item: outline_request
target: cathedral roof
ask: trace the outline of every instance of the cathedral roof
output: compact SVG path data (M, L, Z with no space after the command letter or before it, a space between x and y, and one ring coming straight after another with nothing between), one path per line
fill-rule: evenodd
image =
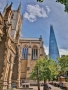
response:
M38 40L40 39L37 38L20 38L20 40L35 40L33 41Z

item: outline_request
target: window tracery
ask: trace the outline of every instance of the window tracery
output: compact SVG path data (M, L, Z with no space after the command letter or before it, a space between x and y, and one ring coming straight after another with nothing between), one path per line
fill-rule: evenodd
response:
M22 58L24 59L28 59L28 48L26 47L25 46L22 50Z
M35 45L32 49L32 59L37 60L38 58L38 49Z

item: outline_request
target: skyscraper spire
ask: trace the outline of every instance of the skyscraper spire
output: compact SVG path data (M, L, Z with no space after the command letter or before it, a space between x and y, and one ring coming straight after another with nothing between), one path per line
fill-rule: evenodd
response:
M59 53L57 44L55 36L54 30L52 25L50 25L50 31L49 44L49 57L54 60L57 60L58 56L59 58Z

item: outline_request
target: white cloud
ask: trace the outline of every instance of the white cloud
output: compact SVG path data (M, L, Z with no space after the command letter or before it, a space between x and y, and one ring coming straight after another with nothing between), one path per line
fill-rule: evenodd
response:
M34 22L36 19L36 17L34 15L30 14L28 14L27 11L24 15L24 18L28 19L30 22Z
M60 56L63 55L68 55L68 49L59 49L59 52ZM44 45L44 50L47 56L49 53L49 48L48 47Z
M49 6L45 6L47 10L47 11L49 14L50 10Z
M68 55L68 49L59 49L60 56L61 55Z
M31 22L33 22L37 20L37 17L45 18L48 17L47 13L45 12L48 12L46 11L50 12L50 10L48 6L46 6L47 11L46 10L42 7L40 7L40 6L36 4L37 5L27 5L27 12L25 12L24 17L25 18L29 20Z
M48 47L44 45L43 48L44 46L44 51L46 54L47 56L49 53L49 48Z

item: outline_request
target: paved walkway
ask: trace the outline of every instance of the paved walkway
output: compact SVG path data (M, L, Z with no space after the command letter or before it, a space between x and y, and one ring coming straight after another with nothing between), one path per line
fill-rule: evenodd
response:
M48 85L52 88L49 90L63 90L57 87L55 87L51 85ZM38 87L36 86L29 86L34 89L33 90L38 90ZM32 89L12 89L15 90L30 90ZM43 90L43 86L40 86L40 90Z
M51 85L48 85L52 88L49 90L63 90L57 87L55 87ZM38 90L37 86L32 87L33 89L34 90ZM43 90L43 86L42 87L41 85L40 90Z
M51 87L51 90L63 90L60 88L56 87L52 85L48 85Z

